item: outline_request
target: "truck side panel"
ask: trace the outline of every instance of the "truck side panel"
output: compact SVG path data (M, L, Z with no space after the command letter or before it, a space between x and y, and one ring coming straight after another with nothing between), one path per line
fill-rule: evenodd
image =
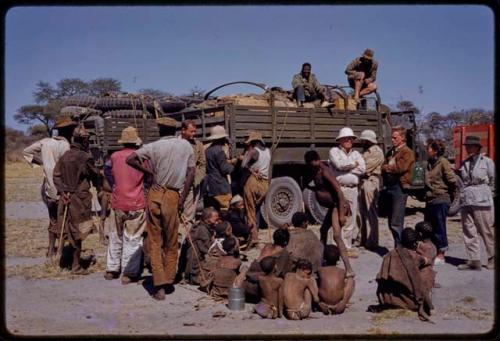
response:
M467 154L463 143L466 137L471 135L478 136L482 145L482 152L487 154L486 155L493 160L495 160L495 153L494 128L494 124L487 124L485 125L474 125L458 126L453 129L453 141L455 160L455 168L458 169L461 165L462 161L467 158Z

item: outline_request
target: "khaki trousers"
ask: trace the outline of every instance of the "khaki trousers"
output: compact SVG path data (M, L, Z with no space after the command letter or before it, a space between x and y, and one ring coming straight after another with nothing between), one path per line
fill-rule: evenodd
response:
M152 188L149 192L147 200L148 207L147 222L147 236L146 241L152 268L154 286L159 286L173 283L176 275L178 255L178 249L177 245L179 221L178 213L179 193L176 191L164 188L157 190Z
M361 225L360 229L361 237L361 245L364 245L372 247L378 246L379 242L379 232L378 209L377 205L378 201L380 185L380 178L377 176L370 176L368 179L364 179L361 185L361 189L359 199L360 199L359 206L361 218Z
M257 207L263 202L267 193L269 185L267 179L258 179L253 173L246 182L244 186L243 197L245 206L247 222L251 229L251 235L253 240L257 240L258 236L257 226L256 211Z
M478 236L479 233L484 242L488 259L494 256L495 252L494 247L494 237L493 233L494 213L493 206L487 206L483 207L479 206L463 206L461 209L461 218L463 230L464 241L469 260L473 260L477 261L481 259L480 254L480 242Z
M124 211L116 209L111 209L109 217L109 240L107 252L107 259L106 272L120 272L129 277L139 277L142 272L142 254L143 234L146 227L146 217L144 209L132 211Z
M341 189L344 195L350 206L351 214L348 218L346 223L341 229L341 234L345 245L348 250L352 248L352 242L354 231L356 228L356 220L358 208L358 187L349 187L341 186Z
M182 228L178 231L181 235L183 240L187 231L193 226L195 222L196 212L197 207L200 196L200 186L192 187L191 188L187 195L184 203L184 207L182 213L184 224L181 221Z

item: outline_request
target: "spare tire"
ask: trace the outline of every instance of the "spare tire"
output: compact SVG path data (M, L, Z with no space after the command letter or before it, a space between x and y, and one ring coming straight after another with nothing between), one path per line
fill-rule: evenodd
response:
M303 211L303 206L302 193L300 187L294 179L290 177L280 177L272 179L263 206L263 216L268 226L273 227L280 227L286 224L291 224L291 221L293 214L299 211Z
M164 113L172 113L177 112L186 108L187 106L185 102L179 101L162 101L159 103Z
M328 211L328 208L320 205L316 198L315 192L308 188L303 190L302 195L305 206L311 215L318 224L322 224L326 215Z
M460 196L459 194L463 185L461 178L457 176L457 185L456 183L457 188L457 192L454 198L453 197L453 201L450 205L450 207L447 214L449 217L454 216L459 212L461 207L460 204Z
M95 109L87 107L75 106L64 106L59 112L63 115L68 115L75 116L86 115L88 114L89 116L94 115L101 115L102 111Z

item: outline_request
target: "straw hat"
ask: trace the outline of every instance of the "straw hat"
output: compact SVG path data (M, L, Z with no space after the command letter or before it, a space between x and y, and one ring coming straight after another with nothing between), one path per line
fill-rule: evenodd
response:
M133 126L129 126L122 130L121 137L118 141L118 143L123 144L135 144L138 146L142 144L142 140L138 136L136 128L132 127Z
M347 127L345 127L341 129L337 138L336 139L337 142L339 140L346 137L350 137L357 138L354 134L351 128Z
M156 123L161 126L177 128L177 121L174 119L167 117L161 117L156 119Z
M480 143L480 139L478 136L474 136L472 135L470 136L466 136L465 140L463 144L464 145L476 145L480 147L482 147L482 144Z
M250 142L255 141L261 141L264 145L265 143L261 133L256 131L251 131L249 134L248 138L243 142L246 144L250 144Z
M234 196L233 196L230 202L230 205L236 204L236 203L244 201L243 200L243 198L238 194Z
M59 116L61 117L57 117L56 120L54 128L61 128L78 125L78 123L72 120L70 117L66 116Z
M210 136L206 139L211 141L220 139L228 137L228 135L226 132L224 127L220 125L216 125L210 129Z
M377 139L376 133L372 130L364 130L363 132L362 130L360 137L358 137L362 140L366 140L374 144L378 144Z
M373 59L374 51L371 49L368 48L364 51L363 56L365 58L371 60Z

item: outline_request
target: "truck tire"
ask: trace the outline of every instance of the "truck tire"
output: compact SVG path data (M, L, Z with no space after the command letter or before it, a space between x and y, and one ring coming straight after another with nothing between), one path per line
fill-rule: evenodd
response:
M164 113L172 113L177 112L186 108L187 106L185 102L181 101L162 101L159 103Z
M326 215L329 209L324 206L320 205L316 198L315 192L308 188L305 188L302 193L304 204L306 208L314 219L318 224L322 224Z
M293 214L299 211L303 211L303 206L302 193L300 187L294 179L290 177L281 177L272 179L263 206L264 219L269 227L280 227L286 224L291 224L291 221Z
M460 204L460 197L457 193L457 195L456 194L453 201L450 205L450 207L447 214L449 217L454 216L459 212L461 207ZM457 177L457 192L458 192L460 192L461 188L463 187L463 183L461 179L462 178Z
M79 116L83 114L84 115L101 115L102 111L95 109L87 107L75 106L64 106L60 111L61 115Z
M148 111L144 112L141 110L111 110L113 111L109 111L105 112L103 116L106 118L107 117L116 117L129 118L131 117L142 118L144 114L146 114L148 119L149 118L153 118L153 115L149 112Z

